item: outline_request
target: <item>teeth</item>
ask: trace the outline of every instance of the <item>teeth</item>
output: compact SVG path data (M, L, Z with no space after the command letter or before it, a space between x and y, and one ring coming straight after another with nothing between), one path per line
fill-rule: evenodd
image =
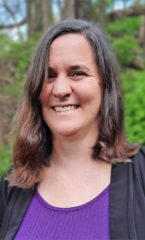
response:
M54 110L57 111L67 111L74 110L78 107L76 106L69 106L65 107L54 107Z

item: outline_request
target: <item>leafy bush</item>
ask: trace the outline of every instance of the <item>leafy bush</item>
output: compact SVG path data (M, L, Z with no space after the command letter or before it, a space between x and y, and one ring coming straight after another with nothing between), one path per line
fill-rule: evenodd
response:
M139 72L132 70L131 72L131 70L127 72L122 74L122 84L124 95L125 115L125 119L127 132L128 140L131 142L135 142L140 144L145 145L145 130L144 132L145 126L145 99L144 95L145 91L145 71Z
M116 54L117 58L119 63L122 67L130 65L130 64L136 57L140 52L141 50L138 44L137 43L136 39L132 36L128 35L125 35L121 38L115 39L112 45Z
M28 67L30 62L35 48L39 38L39 36L36 37L28 40L24 40L20 42L12 42L7 36L3 35L3 40L0 46L2 45L3 47L4 48L0 49L0 58L7 59L11 59L14 65L16 70L15 75L15 82L12 82L6 85L4 89L5 96L6 95L8 95L17 99L17 101L21 92L25 77L26 71Z
M24 83L25 75L27 69L30 61L32 57L33 53L34 50L38 41L39 36L36 37L27 41L18 42L14 42L7 36L3 34L0 34L1 39L0 44L0 59L12 60L11 61L15 67L15 78L14 80L3 85L2 92L3 95L15 100L15 104L19 99L19 97L21 93L23 84ZM4 172L8 169L11 163L10 158L11 160L11 151L9 146L5 145L0 148L0 178Z
M114 21L110 21L107 26L107 30L106 28L108 34L118 36L126 34L130 34L134 35L138 34L139 28L140 30L141 18L137 16L138 17L125 17Z
M13 42L8 35L4 34L5 33L0 33L0 59L2 59L6 57L9 57L9 53L11 48L12 48Z
M30 62L35 48L38 41L38 38L33 38L26 41L23 41L18 43L14 43L10 51L9 52L9 58L10 56L17 67L17 79L18 81L22 81L23 78L28 67L29 63Z

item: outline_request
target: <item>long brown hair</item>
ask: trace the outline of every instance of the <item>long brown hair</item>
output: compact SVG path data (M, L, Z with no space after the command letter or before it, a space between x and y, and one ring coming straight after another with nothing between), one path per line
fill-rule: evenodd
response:
M93 49L96 64L102 81L103 91L103 98L100 111L99 122L99 135L96 144L92 150L92 154L93 158L113 163L124 161L127 161L128 157L134 154L137 150L137 148L127 143L125 135L122 96L119 84L117 65L112 52L104 35L94 24L81 20L67 20L56 24L50 28L42 38L37 48L29 69L25 86L23 99L19 107L16 118L16 136L13 154L13 167L9 178L11 184L26 188L31 187L36 183L40 181L41 177L42 167L49 164L49 157L53 147L52 145L51 132L44 122L41 111L41 107L39 97L42 89L43 83L48 73L48 65L49 51L52 41L61 35L72 33L81 34L88 40Z

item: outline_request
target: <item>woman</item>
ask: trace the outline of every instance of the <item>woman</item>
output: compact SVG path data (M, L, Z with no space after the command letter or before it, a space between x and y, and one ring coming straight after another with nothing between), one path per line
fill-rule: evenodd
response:
M129 145L125 138L122 99L118 79L117 67L112 53L104 36L100 30L91 24L81 20L68 20L55 25L44 35L37 48L28 75L24 91L24 97L19 111L17 115L17 131L14 152L14 165L7 178L11 182L9 187L6 178L2 178L0 207L1 215L0 224L1 228L0 239L28 239L104 239L145 239L144 223L145 219L145 178L144 174L145 164L145 151L141 148L138 152L136 147Z

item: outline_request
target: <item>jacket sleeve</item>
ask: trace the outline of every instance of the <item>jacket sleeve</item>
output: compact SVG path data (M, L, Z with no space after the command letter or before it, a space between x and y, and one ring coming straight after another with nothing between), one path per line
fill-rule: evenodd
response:
M141 185L144 192L144 197L145 195L145 147L141 147L135 158L135 162L133 163L135 163L136 175Z

